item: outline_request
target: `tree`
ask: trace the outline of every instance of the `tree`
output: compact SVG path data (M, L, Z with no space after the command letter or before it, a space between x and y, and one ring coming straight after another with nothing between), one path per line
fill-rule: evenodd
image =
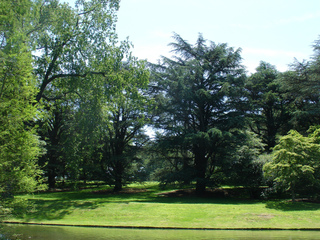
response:
M248 125L251 131L252 131L260 137L265 145L265 152L271 152L276 143L276 138L277 134L285 134L290 128L288 123L290 120L290 113L287 100L285 97L285 92L280 89L280 84L278 80L280 74L275 67L268 63L260 62L260 64L257 68L255 73L248 77L246 81L245 88L247 93L246 95L248 99Z
M241 110L243 102L241 97L244 79L244 69L240 64L241 60L240 49L235 50L227 46L227 44L216 44L212 41L208 47L206 44L206 40L200 35L195 45L191 45L175 33L174 38L176 42L170 44L173 48L173 52L177 54L173 59L163 58L163 65L153 66L153 84L158 93L157 99L164 99L158 103L164 103L158 107L160 114L158 123L161 128L163 128L165 135L172 140L177 139L183 139L182 147L183 151L191 153L193 162L192 164L193 174L190 179L196 181L196 191L200 194L204 192L210 178L215 171L218 164L228 158L227 156L232 153L231 143L237 134L232 134L232 129L241 128L243 125L243 113Z
M68 105L66 101L56 100L53 104L49 105L51 109L48 109L47 114L38 122L39 126L38 132L42 136L42 140L46 142L46 153L39 160L40 166L43 166L45 177L46 175L49 188L55 188L56 182L58 177L63 179L66 175L68 154L69 150L66 150L70 147L68 142L71 134L72 125L74 120L74 111L72 111L72 106Z
M188 151L188 146L184 142L183 135L182 137L166 134L165 136L157 133L154 140L149 148L149 152L151 157L147 166L152 175L153 180L160 181L160 185L164 185L177 182L184 185L189 185L193 179L194 175L194 170L192 166L193 158L192 152Z
M144 94L149 80L149 73L145 68L145 63L134 59L123 63L122 70L119 74L121 75L125 84L121 93L113 95L111 99L107 104L107 110L106 117L108 121L106 122L104 141L102 145L103 151L101 162L101 166L104 176L108 183L114 184L114 191L120 191L125 183L132 179L132 164L137 158L137 152L147 137L144 133L143 128L148 121L148 114L151 103L149 97Z
M319 110L320 100L319 86L320 70L320 41L318 40L313 44L314 55L309 61L305 60L301 62L297 60L292 64L290 71L285 72L280 80L281 80L281 86L287 93L287 98L290 102L292 110L292 117L291 121L294 128L298 130L306 133L310 126L320 124L319 119L320 114Z
M260 193L259 188L263 182L263 173L262 168L264 163L263 158L260 154L264 151L265 144L263 144L261 139L254 133L244 129L241 139L240 137L241 143L234 147L236 150L234 155L234 159L229 166L229 168L226 174L227 178L226 184L235 186L239 186L248 187L250 190L250 194L252 198L260 197Z
M41 153L41 143L37 135L34 126L27 123L40 116L35 103L36 83L32 71L32 65L31 50L26 43L28 39L23 27L24 21L30 16L28 11L32 1L25 0L15 1L5 0L0 2L0 110L0 193L4 196L10 196L19 191L33 191L40 186L42 173L37 164L37 158Z
M47 122L40 125L49 127L41 130L42 137L47 141L48 150L46 155L42 158L51 187L55 187L55 180L64 170L63 164L72 172L73 178L81 178L85 180L90 177L93 164L93 156L96 146L101 138L102 112L104 105L112 95L120 93L126 83L122 81L120 74L123 60L130 55L129 51L130 45L127 41L119 43L115 32L116 11L119 7L119 0L93 0L89 1L81 0L77 1L74 8L65 3L60 3L56 0L37 0L31 10L35 17L32 22L33 28L30 32L33 40L34 52L34 68L37 78L39 89L36 95L37 101L43 103L46 107L44 113L46 117L39 120ZM74 115L71 123L66 114L60 114L59 110L66 109ZM60 134L66 131L66 125L74 135ZM63 146L68 145L68 149Z
M39 101L44 98L47 100L54 100L72 92L76 93L79 88L86 87L91 83L85 84L93 75L101 77L101 87L106 83L116 83L113 74L113 70L119 67L123 52L122 50L128 47L128 43L124 43L119 47L114 46L117 42L115 31L115 14L119 7L119 0L78 0L73 8L66 4L62 4L55 0L40 0L36 2L33 10L36 17L33 22L34 28L32 35L36 51L34 57L35 71L38 79L39 89L36 99Z
M295 201L297 188L298 189L300 183L311 182L316 180L315 175L316 170L319 166L320 146L316 141L312 134L308 137L305 137L296 131L291 129L288 134L280 138L279 142L274 148L272 160L264 165L263 169L265 177L273 179L274 182L276 182L287 191L291 192L292 201Z

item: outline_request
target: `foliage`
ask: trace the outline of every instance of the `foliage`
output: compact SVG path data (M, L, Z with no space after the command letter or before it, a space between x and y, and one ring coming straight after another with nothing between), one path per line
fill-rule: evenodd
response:
M271 152L276 143L276 138L278 134L283 134L290 129L290 125L288 124L290 117L290 111L287 100L285 97L285 92L281 90L279 81L278 81L280 74L275 67L265 62L260 62L260 64L257 68L255 73L248 77L245 84L245 88L247 93L246 95L248 99L248 117L247 122L250 129L260 137L265 145L265 152Z
M45 105L44 118L40 119L39 125L43 126L40 132L43 138L47 143L47 153L42 159L41 163L45 168L50 187L54 188L57 177L79 179L89 179L97 172L95 164L97 161L96 150L99 146L102 137L105 120L106 102L113 101L116 95L121 95L127 84L123 67L123 61L131 58L129 50L130 44L126 41L118 43L115 31L116 12L119 7L119 0L93 0L89 1L79 0L74 7L56 0L44 1L40 0L35 2L33 24L38 27L32 32L34 46L36 50L34 56L34 70L36 74L39 88L36 99Z
M36 18L34 20L36 24L42 26L38 31L34 31L33 36L34 43L36 50L34 57L35 61L34 63L39 85L39 91L37 95L37 100L43 99L52 100L62 97L70 92L77 93L78 89L88 87L90 88L92 76L100 76L101 85L106 84L116 83L117 79L116 75L113 75L113 70L117 68L122 58L122 51L115 47L116 37L114 32L115 26L115 13L119 6L119 1L115 0L90 0L92 1L78 0L74 9L67 4L62 4L55 0L44 1L40 0L34 9ZM120 48L126 48L128 43L124 43Z
M36 92L34 76L32 74L32 62L30 50L26 42L28 38L22 26L24 21L30 16L28 10L32 2L25 0L15 2L5 0L0 3L1 14L0 23L0 126L0 193L5 197L11 196L18 191L33 191L37 188L41 178L42 173L37 164L37 158L41 153L40 141L36 134L34 126L29 123L39 116L34 97Z
M242 140L236 148L234 159L231 163L228 170L226 174L227 178L226 183L230 185L237 186L242 186L254 188L259 188L263 183L263 179L262 168L265 161L263 157L262 153L265 145L263 144L261 139L257 137L255 133L248 131L244 131L241 140ZM258 196L251 196L254 197L260 197Z
M311 187L320 186L318 168L313 145L319 144L316 129L306 138L293 132L282 138L277 146L277 138L292 128L306 134L310 126L319 124L319 106L320 40L314 43L314 55L310 61L294 62L290 71L281 74L269 63L261 62L255 73L247 77L241 62L241 49L234 49L225 44L218 44L205 40L200 34L195 45L190 44L177 34L173 36L174 42L170 44L174 54L173 58L163 58L159 64L150 64L151 83L145 61L139 61L130 54L131 43L127 40L119 42L116 32L116 14L119 8L120 0L77 0L74 7L58 0L3 0L0 5L0 192L9 197L17 191L31 191L37 188L43 173L50 187L55 189L57 180L103 180L118 190L130 182L147 178L146 173L151 174L163 183L178 183L188 185L195 181L198 193L203 193L207 186L214 187L223 183L235 183L248 186L259 185L261 181L262 152L270 153L275 146L274 159L265 165L266 176L273 177L278 184L283 183L287 189L297 189L300 183ZM147 146L148 139L143 128L152 122L159 131L153 142ZM286 149L284 143L290 138L293 145L300 148ZM286 163L291 155L297 157L293 163ZM147 148L152 151L141 152ZM308 156L314 160L307 161ZM40 171L38 165L45 171Z
M280 138L279 142L274 148L272 161L266 163L263 168L265 176L272 179L287 190L291 191L293 202L295 199L296 191L301 183L311 183L320 180L315 178L315 173L319 167L320 153L319 151L320 147L318 143L316 143L312 134L308 137L303 136L295 130L290 130L288 134Z
M176 42L172 43L173 51L176 55L173 59L163 58L163 63L159 66L154 65L152 69L154 88L157 93L156 100L160 99L158 109L158 126L164 130L164 141L168 140L176 144L180 155L191 156L192 162L188 163L184 162L183 165L193 170L189 181L196 180L199 193L204 191L208 180L215 171L217 164L225 159L232 151L232 147L228 147L236 135L231 133L232 129L241 127L242 115L240 108L242 103L241 96L244 77L244 71L241 65L240 49L235 50L224 44L216 44L212 41L208 47L204 38L200 35L195 45L191 45L176 34L174 38ZM184 160L189 161L189 157Z
M291 70L281 74L277 81L281 89L284 93L286 108L288 108L291 116L288 120L293 128L307 135L309 129L309 136L305 137L294 131L290 131L288 135L283 137L275 149L274 160L266 165L266 175L270 176L274 174L273 178L275 179L278 186L292 191L293 200L297 191L302 192L300 189L304 189L306 195L311 195L319 189L319 183L317 147L319 143L317 139L317 127L309 127L319 124L319 101L320 97L318 89L319 87L319 41L316 41L313 46L314 50L314 56L308 61L305 60L301 62L295 61L291 66Z
M68 156L69 150L70 144L71 132L74 119L72 108L73 106L67 105L65 101L58 100L50 106L50 111L47 111L47 114L43 117L41 121L38 121L39 125L38 131L42 138L42 140L46 142L46 153L39 159L39 163L43 168L48 181L49 188L54 188L57 178L64 178L67 174Z
M291 106L292 117L291 122L294 128L300 131L307 132L310 126L315 125L319 125L319 119L320 114L319 109L320 99L319 88L320 66L320 51L319 53L320 45L320 41L318 40L313 44L314 55L309 61L303 60L305 61L300 62L296 60L291 66L291 70L284 73L281 79L282 88L286 90L287 94L287 98L290 102Z
M135 179L132 170L133 163L139 161L137 157L138 152L148 139L144 132L143 128L149 120L148 116L149 108L152 102L149 97L144 94L149 80L149 72L146 70L143 62L132 59L131 61L123 64L122 70L119 74L123 77L123 89L121 93L113 95L111 99L106 106L106 117L107 121L104 127L104 133L102 147L102 157L100 161L101 169L103 173L102 177L109 183L114 184L114 190L118 191L122 189L123 185Z
M147 166L148 169L151 169L151 179L158 181L164 186L168 184L177 183L181 185L189 185L192 180L194 173L192 166L192 153L186 150L184 144L184 139L181 137L166 135L168 136L163 136L158 133L156 136L149 149L150 155L150 160Z

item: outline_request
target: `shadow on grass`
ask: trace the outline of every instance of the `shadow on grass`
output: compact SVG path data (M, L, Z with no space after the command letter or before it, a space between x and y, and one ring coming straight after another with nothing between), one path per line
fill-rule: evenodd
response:
M56 220L63 219L67 215L71 214L76 208L85 210L92 209L99 207L100 202L84 201L57 200L44 200L40 199L36 200L31 199L31 200L20 202L15 204L13 213L12 213L14 217L20 219L25 222L39 221L46 220Z
M115 193L108 189L104 190L95 190L60 192L39 193L15 206L13 214L15 218L25 222L30 222L35 221L40 222L46 220L57 220L62 219L76 210L90 211L109 203L121 203L125 204L133 202L148 203L184 204L213 204L236 205L261 204L262 200L253 200L227 195L221 195L221 192L210 192L200 197L196 195L193 190L177 190L161 191L155 188L138 188L133 191L130 188L118 193ZM288 201L269 201L265 203L267 208L285 211L310 211L320 209L320 203L298 202L293 203Z
M320 204L318 203L309 202L303 201L294 202L290 201L281 200L277 201L269 201L266 203L266 207L270 209L272 209L284 211L310 211L319 210L320 208Z
M193 192L187 191L183 192L179 191L170 191L162 193L157 189L145 189L141 188L134 191L129 191L125 190L119 193L114 193L108 190L90 191L51 192L39 193L28 199L24 197L25 200L18 202L14 208L13 216L23 222L39 222L47 220L59 220L70 214L75 210L79 210L89 211L100 207L103 205L110 203L119 203L125 204L133 202L148 203L184 204L255 204L260 202L256 200L246 200L227 197L215 196L211 194L200 197L196 196Z

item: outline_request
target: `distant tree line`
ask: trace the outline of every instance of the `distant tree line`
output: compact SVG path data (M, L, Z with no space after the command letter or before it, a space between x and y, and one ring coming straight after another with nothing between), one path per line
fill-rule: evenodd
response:
M136 181L156 180L163 184L189 185L195 182L198 195L204 193L207 187L217 187L223 185L242 186L254 189L260 186L270 186L273 191L290 191L294 200L299 193L311 196L320 188L319 163L320 87L320 40L313 43L314 55L310 60L301 62L295 61L288 72L280 72L271 64L261 61L254 74L248 74L242 64L241 49L230 48L227 44L208 41L200 34L195 44L191 44L175 33L171 45L174 54L172 58L163 57L157 65L136 59L130 52L131 44L127 41L118 41L115 24L120 0L78 0L74 7L56 0L3 0L0 4L0 191L2 198L12 197L15 193L50 188L63 187L64 183L72 181L102 181L119 191L128 183ZM146 134L148 128L154 131L154 137Z

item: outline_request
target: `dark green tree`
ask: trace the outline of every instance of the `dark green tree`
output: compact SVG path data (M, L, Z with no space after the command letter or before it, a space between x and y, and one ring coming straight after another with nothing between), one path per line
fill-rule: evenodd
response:
M188 150L188 146L184 142L183 136L172 136L168 134L164 135L157 133L154 140L149 148L150 159L148 163L147 167L152 174L151 175L152 180L160 181L160 185L166 185L172 183L178 183L184 185L189 185L191 182L194 175L194 170L192 165L193 161L193 154Z
M74 110L72 110L73 105L69 106L66 101L56 100L54 104L50 104L50 109L48 109L46 116L38 122L40 126L39 127L39 132L42 137L42 140L46 142L46 154L42 156L39 160L39 164L43 166L44 172L48 182L49 188L55 188L57 179L59 178L62 179L67 175L67 167L68 151L69 140L74 119Z
M233 160L229 166L229 168L226 174L226 183L230 185L248 187L251 191L250 193L253 198L259 197L259 191L255 191L260 187L263 182L263 174L262 169L264 162L262 157L261 159L261 154L264 149L264 145L259 137L255 133L248 131L243 131L243 134L241 138L241 143L237 146L235 146L236 151L235 151Z
M319 87L320 73L320 41L318 40L313 44L314 53L313 57L309 61L303 60L305 61L300 62L296 60L291 66L291 70L284 73L281 79L281 83L282 87L287 93L287 99L290 100L292 110L292 119L291 121L294 128L305 133L311 125L320 125L319 119L320 113L319 109L320 99Z
M290 128L289 122L290 120L290 111L288 101L286 98L285 93L280 87L280 82L279 80L280 74L275 67L268 63L264 62L260 62L260 64L257 68L255 73L248 77L245 84L245 88L247 93L246 95L248 99L248 125L250 129L260 137L265 145L265 152L271 152L276 143L277 134L285 134Z
M232 130L243 126L243 87L245 76L241 62L240 49L236 50L227 46L227 44L216 44L212 42L207 45L207 41L200 35L195 45L190 44L176 34L174 36L175 42L170 44L175 55L173 59L164 58L161 65L153 66L153 83L158 92L157 99L163 99L162 103L158 108L160 113L158 123L164 132L164 136L172 140L177 139L177 141L183 140L182 146L183 152L192 154L192 166L193 172L189 179L196 181L196 191L200 194L204 192L209 180L217 170L218 166L232 155L232 148L230 142L235 142L236 131Z

